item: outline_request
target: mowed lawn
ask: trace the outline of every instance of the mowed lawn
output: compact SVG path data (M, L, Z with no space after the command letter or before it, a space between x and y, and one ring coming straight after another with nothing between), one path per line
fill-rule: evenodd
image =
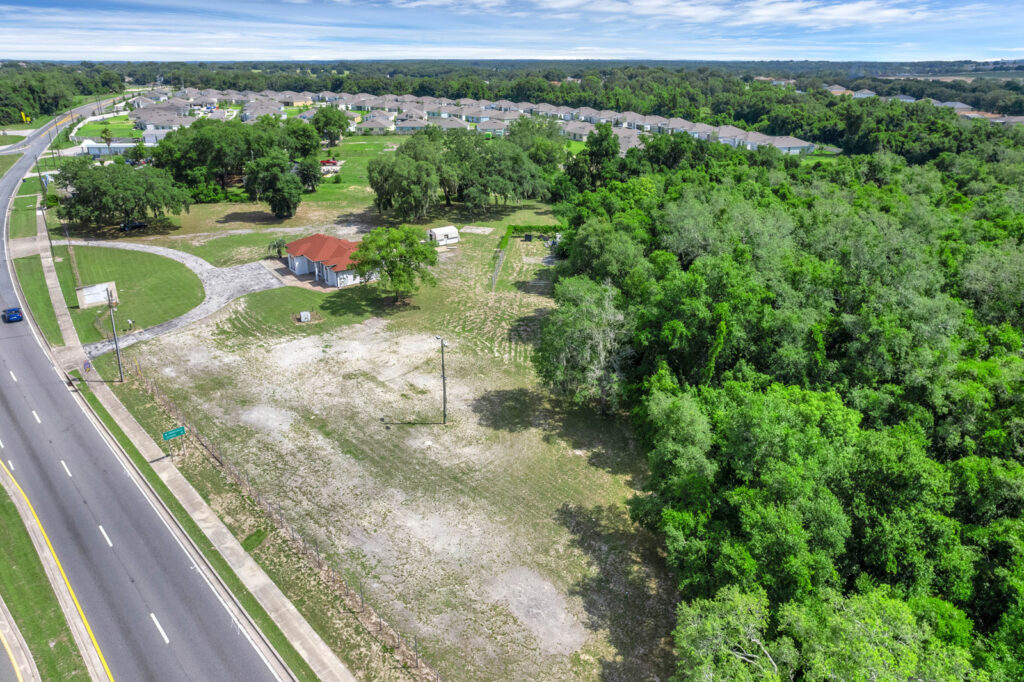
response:
M0 146L15 144L24 140L25 136L11 135L0 133Z
M33 237L37 234L36 217L37 196L24 196L14 199L10 220L10 238L15 239L20 238Z
M47 341L53 346L62 346L64 342L50 297L39 255L14 259L14 264L17 277L32 315Z
M21 158L21 154L14 154L10 155L0 155L0 178Z
M99 247L73 247L82 286L110 281L116 282L119 300L116 316L119 334L127 331L127 320L132 319L136 330L159 324L179 316L201 303L205 295L201 282L191 270L176 261L152 254ZM75 282L67 247L54 247L54 256L58 277L80 339L84 343L98 342L111 336L109 315L106 305L82 310L78 308Z
M115 138L121 138L134 137L141 138L143 133L135 127L135 122L126 115L122 116L117 116L101 120L88 123L81 127L75 135L79 137L87 137L96 140L100 140L104 129L109 129L111 136Z
M12 501L4 491L0 488L0 592L30 650L42 680L89 680L88 673L30 538ZM4 652L0 665L7 666L7 658Z

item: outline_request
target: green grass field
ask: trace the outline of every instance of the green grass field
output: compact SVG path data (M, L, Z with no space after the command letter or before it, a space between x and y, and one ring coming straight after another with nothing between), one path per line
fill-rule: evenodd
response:
M76 136L100 140L105 129L109 129L111 136L115 138L125 138L129 137L142 138L143 132L135 128L135 122L125 115L117 116L98 121L91 122L84 125L77 131Z
M565 143L566 148L569 152L575 155L584 149L586 145L586 143L582 141L576 141L570 140Z
M10 238L15 239L20 238L33 237L37 234L36 217L37 196L23 196L15 199L11 213L10 222Z
M0 126L0 131L6 132L11 131L15 131L34 130L48 123L53 120L54 116L50 115L39 115L27 123L17 123L4 126Z
M0 156L0 178L21 158L21 154L14 154L12 155L4 155Z
M229 267L259 260L270 255L267 247L279 235L262 231L249 234L232 235L196 242L185 239L147 239L146 243L180 250L196 255L217 267ZM287 243L308 235L304 233L282 235Z
M31 178L28 180L22 182L19 186L16 196L22 197L26 196L37 195L42 192L42 188L38 178Z
M354 286L326 293L297 287L286 287L259 292L243 297L245 308L233 314L218 327L217 337L230 345L239 342L243 343L266 336L283 336L321 334L331 330L360 322L374 315L384 315L387 311L385 299L376 286ZM302 311L312 312L313 321L309 323L299 323L292 319Z
M58 602L52 590L34 546L13 502L4 490L0 490L0 592L30 650L42 680L89 680L89 676ZM6 654L0 665L7 666Z
M40 255L14 259L16 274L28 306L36 322L44 336L51 346L62 346L64 343L45 279Z
M125 331L126 321L132 318L137 329L149 327L177 317L201 303L205 293L197 276L181 263L153 254L98 247L75 247L74 250L83 285L114 281L117 285L119 303L116 317L119 331ZM98 342L111 335L109 315L105 306L82 310L78 308L75 284L67 247L54 247L54 256L58 277L78 334L82 343Z
M25 136L0 134L0 146L15 144L24 140Z

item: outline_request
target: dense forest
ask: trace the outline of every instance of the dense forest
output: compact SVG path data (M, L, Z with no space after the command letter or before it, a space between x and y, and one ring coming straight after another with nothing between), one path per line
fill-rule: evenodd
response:
M746 152L681 136L658 136L621 159L606 144L611 131L599 127L580 154L568 163L556 211L566 222L554 312L544 320L535 360L541 378L564 398L631 415L650 462L649 480L631 504L634 519L662 535L681 593L675 637L679 680L1020 680L1024 672L1024 130L949 121L950 148L916 119L877 102L862 121L891 151L823 159L784 157L769 148Z
M85 62L72 66L49 64L23 64L7 62L0 64L0 125L4 125L21 122L21 111L30 117L53 114L71 108L75 95L89 95L123 91L123 76L108 67Z

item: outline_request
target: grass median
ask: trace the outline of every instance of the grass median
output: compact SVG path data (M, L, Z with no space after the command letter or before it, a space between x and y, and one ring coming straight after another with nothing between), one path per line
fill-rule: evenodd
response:
M10 155L4 155L0 156L0 177L4 176L9 169L21 158L22 154L14 154Z
M10 220L10 239L35 237L37 233L36 216L36 210L37 196L21 196L14 199Z
M30 537L13 502L4 490L0 489L0 579L0 591L9 610L31 653L43 680L89 681L88 672Z
M156 473L109 413L85 382L77 382L80 392L93 410L127 454L160 498L242 606L298 679L313 682L318 678L255 598L245 587L223 557ZM71 374L80 379L80 374L76 371Z
M52 346L62 346L64 343L45 279L40 255L16 258L14 262L16 274L25 297L27 305L31 311L33 318L39 327L48 343Z

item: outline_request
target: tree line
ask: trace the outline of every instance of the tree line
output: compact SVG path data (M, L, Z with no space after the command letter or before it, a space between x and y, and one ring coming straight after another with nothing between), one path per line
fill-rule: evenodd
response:
M630 505L633 519L661 535L682 596L674 635L679 679L814 680L841 679L1014 680L1024 677L1024 237L1024 139L1021 132L950 121L953 145L928 138L912 115L871 133L895 150L831 158L784 157L771 148L749 152L678 136L659 136L621 158L610 153L607 131L599 127L566 171L556 212L566 223L554 296L558 306L543 322L534 361L542 381L567 399L630 415L649 462L649 479ZM885 120L887 107L869 107L865 125Z
M505 139L490 139L471 131L459 129L445 131L433 126L413 135L397 149L395 154L372 159L368 165L369 183L375 194L374 204L380 212L389 211L400 220L421 218L442 198L447 205L457 202L476 207L499 201L506 204L532 198L541 199L548 197L551 180L567 156L556 122L523 118L511 123Z
M123 78L119 73L107 67L90 64L75 66L33 64L21 66L12 62L0 64L0 126L22 122L21 113L33 118L57 113L72 107L75 95L89 95L124 91Z

